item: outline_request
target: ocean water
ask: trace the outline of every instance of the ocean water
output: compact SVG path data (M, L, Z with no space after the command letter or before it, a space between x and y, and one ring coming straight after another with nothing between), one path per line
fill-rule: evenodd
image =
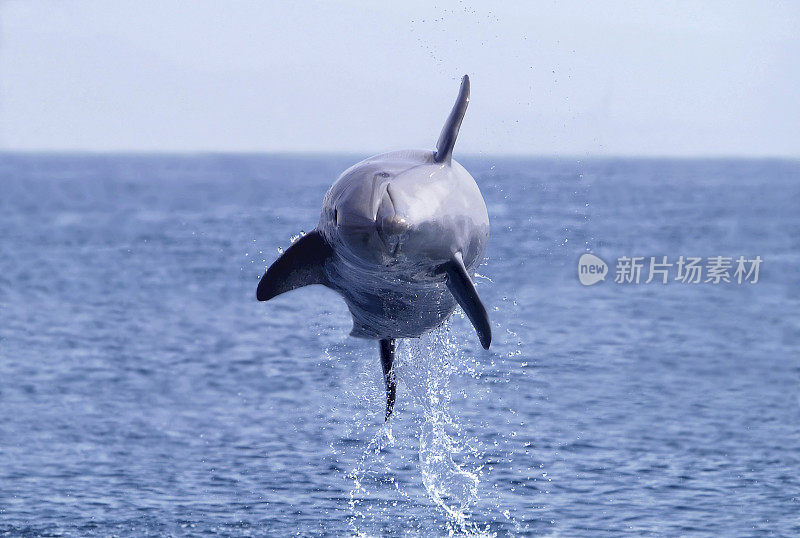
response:
M325 191L340 171L362 156L52 156L3 154L0 165L0 536L310 536L563 535L634 534L735 536L800 534L800 163L787 161L691 160L462 159L484 192L493 226L488 256L475 279L495 329L492 349L484 352L463 314L425 338L400 342L397 367L400 381L394 419L383 425L384 396L376 342L349 338L350 321L344 304L331 290L307 287L262 304L254 299L259 276L296 234L314 228ZM762 258L758 283L667 283L614 283L616 260L622 256ZM588 251L610 263L608 279L588 288L578 283L577 260Z

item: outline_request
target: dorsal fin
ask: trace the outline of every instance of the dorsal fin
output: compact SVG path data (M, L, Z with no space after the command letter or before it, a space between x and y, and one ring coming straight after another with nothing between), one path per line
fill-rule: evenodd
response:
M453 149L468 105L470 93L470 81L468 75L463 75L459 94L451 112L446 121L437 143L437 149L433 162L451 164Z
M324 264L332 255L332 250L330 246L318 230L314 230L296 241L269 267L260 281L257 290L257 300L266 301L276 296L299 287L315 284L329 285L324 270Z

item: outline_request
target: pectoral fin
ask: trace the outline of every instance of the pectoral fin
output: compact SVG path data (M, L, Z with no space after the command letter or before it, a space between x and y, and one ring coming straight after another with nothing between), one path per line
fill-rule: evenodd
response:
M456 253L451 261L446 263L443 268L447 276L447 286L472 323L484 349L489 349L491 341L491 329L487 312L481 301L464 265L461 253Z
M328 285L327 277L324 272L324 264L332 255L331 247L318 231L314 230L302 237L293 244L269 267L260 281L257 290L257 300L266 301L276 296L299 287L315 284Z

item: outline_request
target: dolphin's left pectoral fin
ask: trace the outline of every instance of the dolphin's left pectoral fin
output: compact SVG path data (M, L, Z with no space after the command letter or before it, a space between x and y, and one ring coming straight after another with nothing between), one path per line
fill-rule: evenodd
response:
M315 284L329 285L324 270L324 264L333 254L332 249L319 231L315 230L300 238L287 249L267 270L259 282L256 295L259 301L266 301L276 296L299 287Z
M474 285L466 270L461 253L456 253L451 261L444 264L443 268L447 276L447 286L475 328L483 349L489 349L492 337L488 314L478 295Z

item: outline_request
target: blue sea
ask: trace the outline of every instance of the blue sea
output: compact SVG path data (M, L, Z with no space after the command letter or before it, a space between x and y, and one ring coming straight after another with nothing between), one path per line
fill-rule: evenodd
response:
M0 154L0 536L523 536L670 535L733 536L800 535L800 162L773 160L516 159L481 156L461 159L484 193L492 225L489 251L474 280L491 316L495 338L486 352L461 312L428 336L398 344L398 400L392 420L384 426L384 392L376 342L351 338L348 311L336 293L316 285L258 303L254 291L261 273L297 235L316 226L323 195L341 171L364 156L155 155L63 155ZM680 257L731 257L730 282L680 282L674 264L667 282L647 280L650 257L676 264ZM579 283L577 260L589 251L608 263L608 276L591 287ZM621 257L643 257L641 282L614 282ZM738 257L761 260L757 282L733 278Z

